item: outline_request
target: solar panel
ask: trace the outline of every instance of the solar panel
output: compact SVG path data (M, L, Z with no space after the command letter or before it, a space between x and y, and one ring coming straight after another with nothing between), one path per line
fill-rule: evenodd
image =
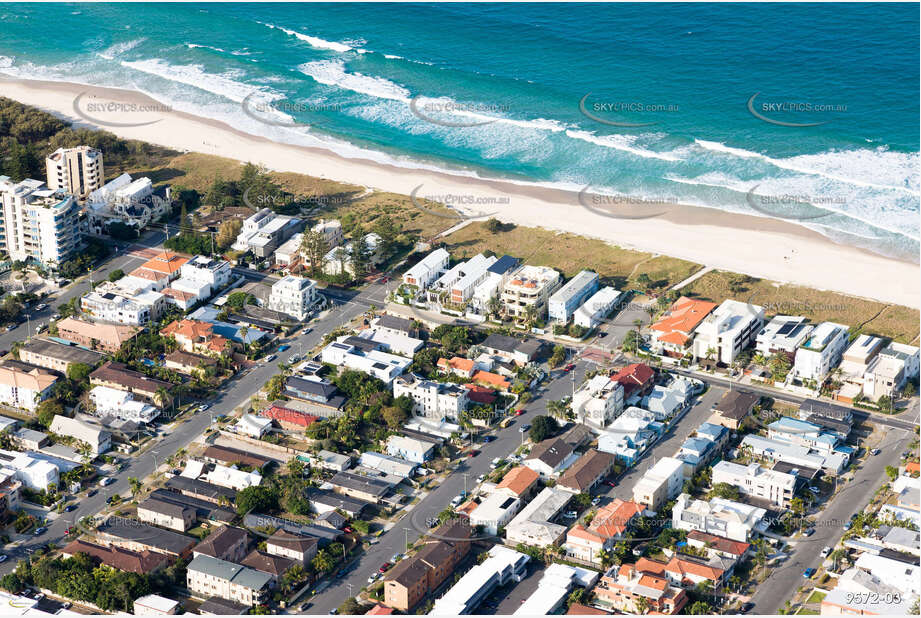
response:
M785 335L791 332L796 325L796 324L791 322L786 322L777 332L778 335Z

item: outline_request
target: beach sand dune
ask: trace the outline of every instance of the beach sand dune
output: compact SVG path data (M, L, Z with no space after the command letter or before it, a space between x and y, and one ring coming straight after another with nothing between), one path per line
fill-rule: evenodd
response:
M95 125L125 138L142 140L176 149L206 153L262 164L273 170L295 172L407 195L415 191L420 197L446 195L468 204L467 214L489 213L503 222L569 232L599 239L624 247L677 257L720 269L917 308L921 307L921 266L835 243L806 228L780 220L724 213L711 209L669 204L615 204L587 195L508 182L384 165L370 160L346 158L324 150L282 144L241 132L219 122L175 111L161 111L143 116L157 121L143 126ZM0 94L47 111L86 127L94 124L75 113L74 99L83 93L80 110L89 101L153 104L153 99L134 91L52 82L0 79ZM106 113L105 122L136 123L138 114L127 111L120 116ZM611 212L625 215L619 218L609 216Z

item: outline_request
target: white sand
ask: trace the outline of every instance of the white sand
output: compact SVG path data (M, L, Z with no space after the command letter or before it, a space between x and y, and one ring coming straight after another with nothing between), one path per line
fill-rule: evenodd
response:
M470 210L481 214L496 211L495 218L524 226L536 226L597 238L621 246L680 258L725 270L917 308L921 307L921 269L919 265L883 257L867 251L835 243L798 225L764 218L723 214L716 210L672 205L665 206L666 215L649 219L614 219L582 206L576 194L566 192L383 165L369 160L347 159L327 151L280 144L240 132L224 124L178 112L160 112L143 116L160 120L147 126L101 127L123 137L142 140L180 150L194 151L260 163L271 169L301 173L408 195L421 184L418 195L450 194L491 199L508 197L508 204L475 204ZM90 87L70 84L0 79L0 94L88 126L92 124L74 114L74 96L85 92L84 102L98 96L107 101L152 102L146 96L132 91ZM121 115L126 123L137 122L139 114L126 112ZM118 119L111 114L104 114L107 121Z

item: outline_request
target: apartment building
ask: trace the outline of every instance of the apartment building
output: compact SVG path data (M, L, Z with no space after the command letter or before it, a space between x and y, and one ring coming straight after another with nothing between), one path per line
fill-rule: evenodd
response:
M615 459L614 455L593 449L589 449L564 473L558 478L557 487L576 493L590 493L613 470Z
M765 509L721 498L713 498L708 501L691 499L690 494L681 494L676 501L672 513L672 528L691 531L695 530L737 541L747 541L767 528L764 519L767 513Z
M96 386L89 392L90 400L95 407L95 415L102 418L111 417L139 424L146 424L152 422L160 413L159 408L141 401L135 400L131 392L104 386Z
M272 536L267 539L265 550L268 554L288 558L305 566L315 557L318 551L319 539L295 534L279 528Z
M271 256L277 248L303 228L303 222L300 218L278 215L268 208L263 209L244 220L241 230L232 246L235 251L251 251L256 257L263 258Z
M75 364L82 364L93 367L103 358L103 354L74 346L61 344L51 340L34 338L25 342L19 350L19 359L23 362L53 370L66 374L69 367Z
M106 233L109 225L116 222L131 226L139 231L171 212L171 189L167 186L155 189L149 177L143 177L133 180L129 173L124 173L102 187L91 192L85 204L88 216L88 228L90 232L99 235Z
M485 276L474 290L467 309L481 314L488 313L490 302L499 295L499 291L503 288L509 277L520 266L520 259L507 255L503 255L487 269Z
M0 403L11 407L23 409L34 412L39 404L50 396L53 385L57 382L58 376L46 369L22 363L5 362L0 367Z
M807 323L807 318L799 316L776 315L761 330L756 336L755 350L767 358L777 353L784 353L792 360L797 348L805 342L813 330L813 326Z
M468 515L471 527L481 526L486 533L493 535L498 534L498 530L503 527L517 514L521 507L521 500L501 493L492 493L480 502Z
M196 509L189 506L168 502L150 497L137 505L137 516L140 521L180 532L184 532L191 528L197 518Z
M317 291L316 284L313 280L292 275L287 275L273 284L267 305L270 310L281 312L302 321L307 319L318 302L322 300Z
M553 487L545 487L537 496L521 510L515 518L510 521L506 527L506 539L509 544L523 543L523 544L542 548L557 544L566 534L567 526L553 522L557 516L569 502L573 494L561 488Z
M248 606L259 604L265 600L273 579L271 574L205 555L198 555L187 565L187 586L190 592L202 598L217 597Z
M682 296L673 303L660 320L650 326L653 336L651 347L656 353L681 358L691 351L691 344L698 325L718 306L711 302L695 300Z
M794 374L802 379L809 379L821 382L829 372L833 368L840 362L843 352L848 343L848 328L843 325L830 322L823 322L817 326L806 341L796 350L794 364L792 370Z
M169 560L164 554L147 550L139 551L132 551L116 546L107 547L77 539L61 549L62 557L72 557L79 553L98 559L100 563L117 570L142 575L151 574L168 565ZM137 609L137 604L140 599L134 602Z
M103 386L131 393L162 408L171 404L174 385L165 381L150 377L142 373L129 369L126 365L112 361L108 361L90 374L90 383L94 386Z
M60 190L50 189L40 181L29 179L14 184L7 176L0 176L0 250L6 251L12 260L35 263L53 271L63 262L69 259L81 248L83 227L79 215L79 205L73 196Z
M194 547L192 553L194 558L202 555L230 562L240 562L248 553L249 538L247 532L243 529L231 526L221 526Z
M139 284L134 279L127 278L114 282L106 281L100 284L92 291L83 296L80 301L81 311L95 320L133 326L142 326L158 318L166 308L168 300L164 293L153 291L149 285Z
M795 475L764 468L755 463L744 466L723 460L717 463L712 469L712 484L725 483L737 488L743 495L770 501L775 505L787 507L794 495L797 479Z
M94 457L106 452L111 448L111 433L100 426L91 424L77 419L56 414L48 431L52 433L73 438L88 445L91 453Z
M0 470L5 478L13 478L24 486L34 491L46 491L50 485L57 486L59 482L59 468L52 463L25 453L13 451L0 450ZM10 506L8 500L7 507Z
M47 183L50 188L72 194L82 199L87 197L93 191L102 187L104 182L104 171L103 154L100 150L84 145L71 148L60 148L46 157L46 163Z
M598 604L619 613L632 614L659 614L676 615L688 604L688 595L681 587L670 584L667 577L645 572L637 568L638 564L625 563L610 568L601 578L592 591Z
M593 377L582 385L578 391L573 395L571 407L576 416L593 425L603 428L612 422L624 410L624 391L620 383L612 380L606 375L602 374Z
M84 320L68 317L57 322L58 338L89 349L112 353L119 351L124 344L132 339L140 332L140 328L124 325L113 325L89 322Z
M633 502L647 505L652 510L656 510L661 506L679 495L684 483L683 464L681 460L671 457L663 457L652 466L635 485L633 491Z
M541 342L537 339L521 339L492 332L480 345L487 354L520 365L533 361L537 356L541 348Z
M495 264L499 259L494 256L487 256L483 254L478 254L464 265L459 277L450 287L450 302L455 305L462 305L468 302L472 297L476 287L486 280L489 272L489 268Z
M425 257L403 274L402 280L405 285L414 286L424 291L438 276L446 270L450 259L450 255L445 249L440 248L431 252Z
M595 328L600 325L601 321L611 314L622 295L622 293L612 287L608 286L598 290L579 307L575 311L573 315L574 324L590 330Z
M173 283L173 287L183 288L183 282L192 282L209 286L205 295L210 295L224 288L230 283L232 276L232 269L230 263L225 260L216 259L198 255L181 265L179 279Z
M372 345L367 349L359 348L357 344L364 343L360 341L353 341L359 338L351 338L352 342L348 343L342 340L333 342L326 346L321 352L321 358L323 362L364 372L376 377L389 384L412 364L412 359L387 353L377 349L379 344L363 341Z
M498 587L511 586L522 581L527 574L527 565L530 560L529 556L501 545L496 545L489 550L486 559L469 570L442 597L435 601L434 607L429 614L439 616L456 616L475 613L480 604ZM529 614L537 614L537 611L529 610ZM530 598L536 598L538 594L532 594Z
M468 390L458 385L449 383L442 383L423 379L413 374L407 374L396 378L393 382L393 393L395 398L405 395L411 398L414 402L413 413L418 416L435 419L457 421L469 403Z
M97 541L107 546L114 546L137 552L149 551L176 557L189 557L196 540L192 537L168 530L161 529L139 521L121 517L109 517L97 530Z
M761 330L764 320L764 311L762 307L729 299L727 299L705 317L696 328L693 349L695 359L712 358L725 365L731 365L738 354L752 343Z
M533 311L534 316L539 319L546 315L548 300L560 285L560 274L552 268L540 266L524 265L512 274L503 287L500 299L508 316L521 320L527 317L529 311Z
M582 270L559 289L550 296L548 303L548 318L552 321L567 324L576 310L580 306L593 294L599 289L599 278L596 272Z
M863 375L863 395L876 402L882 396L892 397L903 388L909 380L919 375L919 347L891 342L870 362Z

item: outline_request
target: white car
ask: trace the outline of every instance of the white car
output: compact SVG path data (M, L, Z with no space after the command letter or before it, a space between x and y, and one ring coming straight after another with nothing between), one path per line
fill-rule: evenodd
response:
M375 572L367 580L369 584L373 583L382 576L379 572Z
M832 551L832 547L827 546L822 550L821 555L823 558L827 557Z
M476 478L477 483L481 483L486 479L486 475L482 474Z
M811 486L807 489L814 494L819 494L820 492L819 488L818 488L814 486Z
M8 556L6 555L0 555L0 563L5 562L8 558Z

